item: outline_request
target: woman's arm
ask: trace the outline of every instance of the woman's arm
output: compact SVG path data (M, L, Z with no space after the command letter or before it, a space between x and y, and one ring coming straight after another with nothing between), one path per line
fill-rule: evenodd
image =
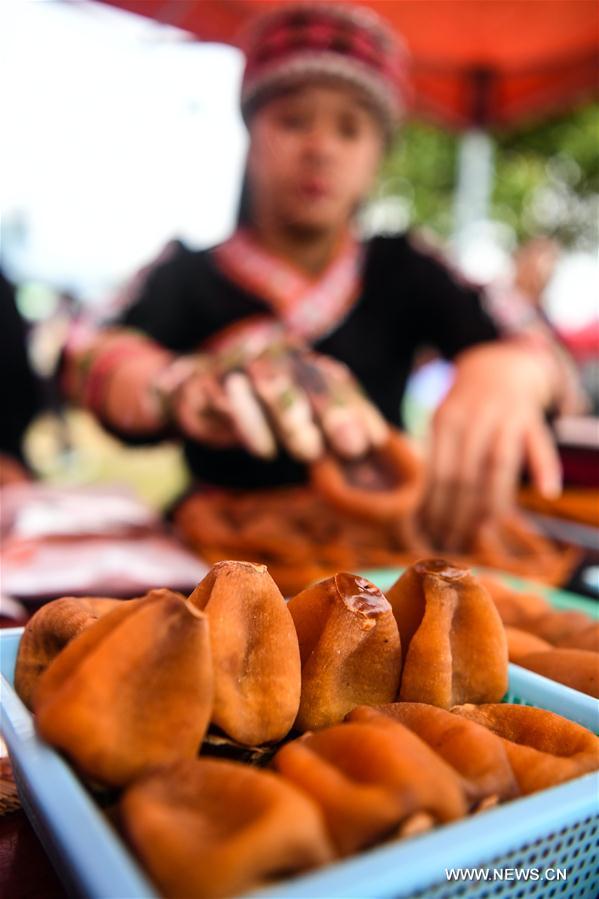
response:
M433 418L429 462L426 513L428 527L439 546L456 551L463 548L480 521L502 513L513 504L522 469L526 467L536 488L546 497L555 497L561 492L561 466L552 435L545 422L545 413L559 391L558 372L550 353L513 340L477 346L463 352L456 358L454 383Z
M349 458L359 456L386 439L388 426L343 365L284 340L257 354L231 361L227 354L205 353L177 356L138 331L112 328L81 337L66 350L63 384L70 399L91 410L110 430L129 437L153 437L170 431L214 447L244 446L250 453L265 458L274 458L281 444L295 458L306 463L319 457L327 444L338 454Z
M565 378L572 379L572 370L548 328L530 326L507 334L486 310L480 293L435 261L422 261L432 342L455 364L453 385L437 410L432 422L427 491L424 513L428 528L439 546L456 551L465 547L480 521L490 516L499 515L515 501L515 493L523 468L527 468L535 486L544 496L555 496L561 491L561 469L553 438L545 422L547 412L561 407L572 392L564 392Z
M455 551L466 549L473 533L481 521L501 514L515 502L515 493L523 469L527 469L534 485L545 497L557 496L561 490L561 466L553 437L546 423L547 412L572 407L576 379L572 366L551 332L539 316L528 317L524 325L507 330L485 309L482 294L431 259L427 282L434 342L455 365L453 385L437 410L432 422L425 515L429 530L440 547Z

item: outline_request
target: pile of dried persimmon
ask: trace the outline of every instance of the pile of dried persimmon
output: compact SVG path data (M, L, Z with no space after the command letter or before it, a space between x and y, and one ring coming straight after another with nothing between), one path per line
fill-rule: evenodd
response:
M250 491L212 489L195 492L181 503L175 513L175 522L183 539L203 558L211 563L224 558L240 558L267 565L272 576L285 596L299 591L307 583L339 571L403 566L443 549L433 544L419 515L425 469L405 436L393 430L386 444L363 459L347 462L329 453L310 466L310 485ZM537 532L515 508L503 515L481 521L456 557L464 564L485 566L558 585L566 581L580 555L574 547L560 547Z
M362 577L342 572L305 588L287 603L264 565L231 561L217 563L188 598L161 588L135 600L62 598L45 606L28 622L20 646L14 685L33 713L40 736L64 754L86 781L118 791L117 821L124 837L165 897L225 897L310 869L382 842L409 836L578 776L599 767L599 739L583 727L546 710L500 702L508 687L508 642L500 614L487 589L464 567L432 558L411 566L386 594ZM220 746L261 761L262 767L214 756Z

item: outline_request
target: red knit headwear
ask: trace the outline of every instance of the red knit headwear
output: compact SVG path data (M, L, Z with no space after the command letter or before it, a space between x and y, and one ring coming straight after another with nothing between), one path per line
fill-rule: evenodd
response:
M407 91L407 52L389 26L370 9L342 3L290 3L257 17L246 31L243 47L246 54L246 65L242 84L241 105L243 117L247 122L255 109L282 89L322 78L339 80L361 89L380 118L387 135L391 133L405 107Z

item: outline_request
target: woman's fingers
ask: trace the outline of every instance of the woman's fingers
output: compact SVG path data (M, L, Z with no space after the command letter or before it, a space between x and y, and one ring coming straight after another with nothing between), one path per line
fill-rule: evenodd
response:
M374 446L382 445L388 434L388 427L382 415L368 401L346 368L334 360L294 348L284 353L266 353L248 364L247 370L257 394L264 405L281 441L292 455L301 461L310 462L322 454L326 440L335 452L350 458L364 455Z
M303 462L313 461L321 455L327 442L333 451L344 457L355 458L384 443L388 435L388 426L383 417L365 396L345 366L333 360L293 347L273 348L246 362L244 366L228 369L217 361L193 376L178 391L175 405L177 421L188 436L215 446L229 446L239 442L252 453L263 458L274 458L279 442L295 458Z
M524 440L524 449L533 484L546 499L553 499L560 495L562 488L562 472L560 459L550 430L540 418L530 424L525 433Z
M453 442L454 454L450 461L451 469L448 479L454 490L446 490L444 495L448 497L448 503L442 514L441 545L450 550L456 551L464 548L488 508L489 451L495 434L495 420L492 409L485 408L462 427L462 431Z
M189 437L213 446L226 446L241 445L254 455L269 460L277 455L277 437L296 458L307 461L317 457L322 450L321 436L312 419L310 406L305 395L295 389L279 363L265 358L254 370L252 362L246 370L237 368L226 371L219 365L213 365L189 378L179 390L174 404L179 425Z
M424 518L427 530L436 545L443 545L445 535L444 528L456 489L455 478L455 460L459 450L462 422L459 409L448 403L444 403L435 414L432 425L432 436L428 464L426 497L424 507Z
M256 359L248 365L247 372L253 388L266 409L277 435L290 454L301 461L308 462L317 458L323 452L323 442L321 434L313 419L310 403L304 391L293 380L288 362L285 357L274 358L266 355Z
M219 366L204 358L198 359L192 371L175 385L170 401L177 424L188 437L211 446L220 448L242 445L252 454L265 458L275 457L277 449L276 442L267 419L246 375L239 371L221 372Z
M454 551L463 550L467 547L476 528L483 518L497 513L508 506L512 500L522 461L523 451L523 424L519 414L512 418L509 411L490 406L470 405L462 399L459 404L451 400L442 405L434 419L425 510L425 518L429 532L438 546Z
M437 546L454 551L467 549L472 535L482 519L500 515L513 505L523 463L527 462L535 485L546 496L556 496L561 488L561 473L559 459L550 432L533 408L523 407L492 406L482 407L462 402L458 405L450 401L442 406L435 417L428 475L428 486L424 512L427 528Z
M389 427L384 417L369 399L349 369L343 364L333 359L326 357L320 357L319 363L323 372L330 382L332 390L351 408L355 415L359 418L360 428L365 434L369 448L383 445L389 437Z
M379 443L387 427L376 411L366 410L367 402L345 367L331 359L307 353L293 356L292 367L296 382L302 387L308 397L316 419L326 439L333 451L346 458L355 458L366 454L375 443L372 437L374 432Z
M525 450L524 443L524 424L521 420L507 419L500 422L491 442L489 448L484 487L484 494L486 498L486 512L489 517L499 515L514 505L516 488L520 478Z
M247 374L240 372L232 372L223 379L223 390L228 402L228 410L233 424L243 445L253 454L262 458L271 459L277 455L277 444L262 407L256 396L251 382Z
M228 402L218 381L208 372L202 372L191 376L179 386L171 401L174 417L179 427L188 437L211 446L222 447L234 446L240 442L229 412Z
M370 442L373 447L380 447L389 439L389 426L383 416L379 411L367 398L360 395L357 398L361 409L362 419Z

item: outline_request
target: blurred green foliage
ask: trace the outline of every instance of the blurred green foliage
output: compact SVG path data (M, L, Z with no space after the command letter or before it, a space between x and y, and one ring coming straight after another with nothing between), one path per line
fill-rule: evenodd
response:
M505 132L495 132L495 179L491 205L491 217L510 226L519 241L536 234L552 234L567 245L585 248L596 246L598 238L599 204L599 104L594 103L577 109L567 115ZM378 196L398 196L403 199L411 225L428 227L443 237L450 237L453 221L453 196L455 188L459 135L427 124L413 122L403 126L385 162L379 183Z

